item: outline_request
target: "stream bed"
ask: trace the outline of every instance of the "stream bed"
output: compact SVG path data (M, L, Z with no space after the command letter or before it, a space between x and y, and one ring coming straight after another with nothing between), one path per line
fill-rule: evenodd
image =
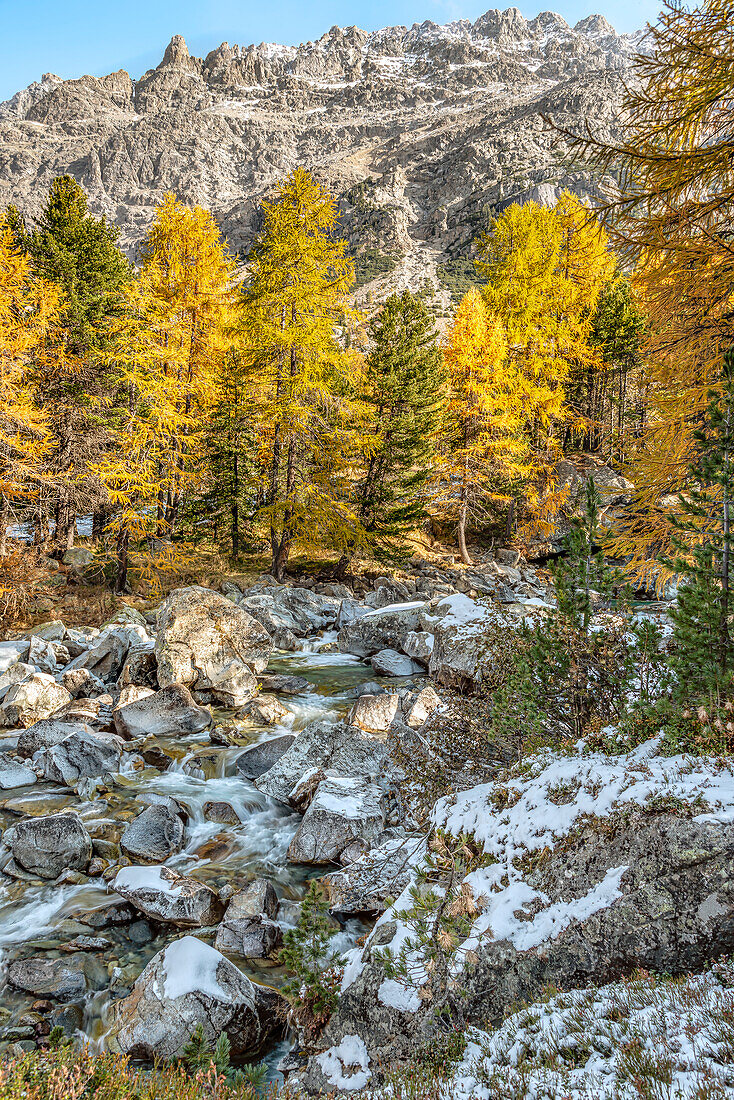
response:
M156 739L156 747L173 760L165 771L149 765L125 768L110 785L81 796L68 788L45 783L1 793L0 826L3 832L24 817L74 809L93 838L113 836L141 811L139 795L171 796L187 813L183 848L165 864L218 890L227 885L239 889L257 875L273 883L280 901L278 920L284 930L294 925L309 878L329 870L287 863L287 851L302 817L266 795L236 771L235 763L244 746L301 729L316 719L341 716L348 710L360 685L375 677L369 665L350 655L321 651L334 639L333 633L304 643L303 651L272 654L267 672L304 677L313 688L301 695L279 697L294 716L273 727L235 718L232 712L214 710L214 723L238 727L239 746L218 746L210 742L208 732ZM142 919L111 924L105 913L117 899L103 877L60 884L0 877L0 1044L31 1039L39 1022L38 997L15 991L5 979L8 963L33 956L63 959L78 936L102 938L109 943L90 952L107 973L107 984L81 1002L57 1003L45 1020L82 1034L100 1049L104 1047L111 1003L128 992L148 961L168 943L186 934L179 928ZM277 987L284 978L278 965L250 964L233 955L231 960L254 981ZM335 932L333 946L344 952L366 929L359 921L351 920ZM212 943L213 933L198 928L190 933ZM11 748L18 732L0 739L0 748ZM212 811L212 804L222 804L231 820L222 824L222 811ZM282 1044L265 1059L272 1068L277 1061Z

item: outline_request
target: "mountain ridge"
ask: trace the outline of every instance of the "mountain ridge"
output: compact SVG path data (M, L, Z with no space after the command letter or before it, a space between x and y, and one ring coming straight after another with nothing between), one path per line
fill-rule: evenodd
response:
M192 57L182 36L174 34L159 64L135 80L125 71L66 80L48 74L0 105L0 205L13 202L29 217L37 215L53 176L68 171L87 189L93 211L105 214L120 227L122 244L133 255L165 190L211 208L235 251L246 250L259 226L258 203L297 164L304 164L338 195L345 233L355 254L370 257L360 281L380 291L429 280L446 293L437 272L467 260L472 240L491 210L531 198L549 202L565 187L588 196L598 187L585 166L570 162L565 142L542 122L542 115L571 128L587 121L602 136L615 136L623 85L642 35L618 35L602 15L590 15L572 27L558 14L546 11L527 21L515 7L441 25L431 21L373 31L333 27L317 40L295 46L222 44L202 58Z

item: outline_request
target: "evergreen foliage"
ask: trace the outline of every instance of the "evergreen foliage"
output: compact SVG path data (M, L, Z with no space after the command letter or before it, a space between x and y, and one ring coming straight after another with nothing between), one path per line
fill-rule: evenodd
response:
M444 372L433 320L423 304L407 290L399 296L391 295L370 327L372 347L367 357L364 378L364 398L372 440L363 475L357 486L358 515L367 533L377 545L393 553L403 549L405 535L423 520L426 513L427 491L443 414Z
M678 555L667 563L684 578L678 587L677 604L671 611L674 627L674 647L670 662L676 675L674 694L679 701L690 704L702 703L719 707L730 697L734 673L734 634L732 628L731 583L734 537L731 520L732 498L734 491L734 349L729 349L724 356L720 389L711 392L702 425L694 432L696 455L690 467L689 484L685 494L679 497L679 512L674 521L675 532L671 538Z
M37 226L29 232L24 232L16 212L11 214L12 226L18 242L31 258L37 270L61 289L64 304L63 321L69 335L69 351L79 357L104 344L108 319L119 314L122 306L122 290L132 277L132 268L118 245L119 231L103 217L97 218L89 213L85 193L71 176L66 175L53 180Z
M280 990L291 1005L291 1017L307 1043L315 1038L327 1023L337 1004L341 961L338 955L330 949L330 940L335 930L329 915L329 906L322 887L315 881L310 884L302 902L298 922L295 928L285 933L283 946L280 953L280 962L293 974Z
M662 672L659 650L660 630L649 623L636 624L625 607L629 595L618 572L610 567L595 547L599 542L599 494L591 478L587 486L584 515L573 520L565 551L553 570L557 605L543 617L521 626L514 640L515 654L504 684L493 692L490 703L493 732L513 738L520 729L526 742L582 738L598 734L607 724L620 722L631 709L654 702L659 692ZM616 602L614 614L604 623L591 622L594 609L603 598Z
M198 1024L183 1049L181 1061L191 1075L205 1074L213 1067L219 1077L224 1078L228 1085L234 1087L245 1084L260 1088L265 1084L267 1071L264 1064L250 1064L240 1067L233 1067L230 1060L231 1052L231 1044L227 1032L221 1032L213 1046L206 1037L202 1024Z

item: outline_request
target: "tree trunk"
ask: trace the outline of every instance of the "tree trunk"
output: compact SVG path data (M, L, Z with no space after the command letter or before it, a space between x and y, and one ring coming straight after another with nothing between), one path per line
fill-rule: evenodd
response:
M467 504L465 500L463 500L461 506L458 527L458 541L460 554L462 562L468 565L472 565L472 560L469 555L466 543Z
M513 533L515 517L515 500L511 499L509 504L506 522L506 531L505 529L506 543L511 540Z
M4 494L0 494L0 558L4 557L6 553L7 535L7 531L9 520L9 498Z
M117 559L117 572L115 580L114 589L117 594L121 594L129 591L128 584L128 571L129 529L123 524L118 532L116 549Z
M232 553L235 559L239 556L239 511L238 506L239 478L238 455L236 450L233 455L233 476L231 510L231 531Z

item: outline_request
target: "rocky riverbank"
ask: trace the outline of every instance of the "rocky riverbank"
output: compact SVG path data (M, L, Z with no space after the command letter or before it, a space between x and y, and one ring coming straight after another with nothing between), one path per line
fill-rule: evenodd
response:
M236 1054L258 1058L283 1032L277 957L284 931L293 926L308 875L325 872L335 899L335 944L344 951L384 904L339 888L340 864L349 872L371 848L400 847L416 833L392 750L399 743L404 752L441 705L440 684L480 675L475 642L486 609L477 599L490 592L510 615L542 600L546 590L532 569L491 562L480 572L422 569L407 584L383 578L359 596L345 586L279 586L266 577L247 590L225 581L221 593L195 586L177 590L145 617L127 606L101 628L72 628L53 620L0 645L0 817L0 942L3 952L2 1044L29 1049L55 1026L144 1058L176 1056L199 1021L211 1037L226 1030ZM166 977L186 973L186 983Z
M539 752L477 784L471 774L435 804L428 823L416 814L410 761L424 759L452 689L478 689L492 672L488 635L549 611L555 597L543 574L508 554L476 571L421 566L399 581L385 577L358 591L332 584L279 585L266 576L247 589L225 580L219 592L196 586L176 590L146 616L126 607L100 629L69 628L55 620L0 645L0 815L0 946L3 952L2 1049L32 1050L54 1028L146 1062L178 1058L199 1023L210 1041L226 1032L234 1058L278 1060L296 1038L296 1049L283 1062L292 1091L381 1089L386 1067L409 1060L435 1025L434 981L416 950L400 975L391 964L415 935L415 891L429 863L452 858L437 836L463 838L465 873L452 887L460 901L461 936L448 935L446 995L473 1037L456 1078L456 1097L470 1080L479 1097L499 1062L493 1036L509 1005L537 1000L549 983L568 990L612 982L639 967L676 973L697 970L734 948L734 776L729 761L660 756L654 740L617 756L587 749ZM297 1054L297 1032L287 1033L279 954L284 934L296 924L307 881L319 876L334 919L332 945L345 960L338 1005L315 1052Z

